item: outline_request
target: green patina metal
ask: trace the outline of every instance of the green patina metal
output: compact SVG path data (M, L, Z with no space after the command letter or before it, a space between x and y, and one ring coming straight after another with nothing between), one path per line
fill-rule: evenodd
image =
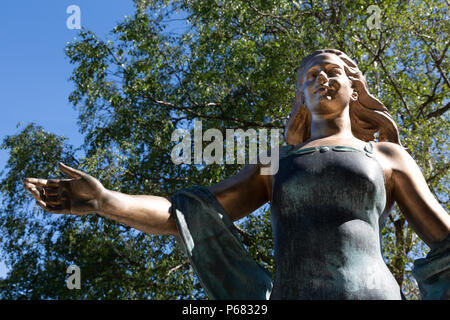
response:
M197 187L183 190L172 197L172 211L176 219L181 241L193 267L210 298L215 299L318 299L401 299L400 288L384 263L381 252L380 232L386 200L383 170L373 155L373 147L370 143L362 150L341 146L324 146L295 150L291 147L285 147L280 154L280 169L274 177L271 207L276 271L273 288L270 274L254 261L239 241L235 228L224 210L207 188ZM425 299L436 299L445 295L450 286L450 236L441 245L431 251L427 258L416 260L414 273Z
M254 261L240 242L237 231L232 222L223 208L208 189L200 186L179 191L172 198L172 213L175 217L180 236L180 241L202 285L210 299L255 300L265 300L269 298L272 288L272 281L270 273Z

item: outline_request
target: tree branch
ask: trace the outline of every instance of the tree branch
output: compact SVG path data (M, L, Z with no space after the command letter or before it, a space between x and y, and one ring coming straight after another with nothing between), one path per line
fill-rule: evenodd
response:
M441 168L435 172L434 173L434 174L427 178L426 179L427 184L429 184L433 183L435 179L436 179L441 175L447 171L450 170L450 163L448 163Z
M187 260L182 263L172 268L168 271L166 275L169 276L170 276L170 274L174 272L184 266L189 264L189 261Z
M450 102L443 107L439 109L432 112L425 116L425 118L429 119L435 117L437 117L443 114L448 110L449 110L450 106Z
M237 225L234 225L234 226L237 230L243 237L243 241L245 245L250 246L254 246L256 245L254 240L247 232ZM271 264L271 259L264 254L259 251L257 251L257 257L261 258L260 259L268 264Z
M390 74L385 67L383 62L379 54L375 54L367 45L356 37L353 37L356 41L360 43L370 54L376 58L376 59L380 64L383 71L387 77L394 89L397 94L401 100L411 119L413 119L414 118L411 111L406 102L403 96L394 80L392 78Z
M183 106L178 106L172 103L154 99L145 94L145 98L146 98L160 105L172 108L173 109L188 113L196 117L201 118L215 120L230 121L242 125L249 127L255 127L276 128L280 128L272 123L260 123L243 120L230 117L224 115L220 116L215 116L203 114L197 112L191 108ZM209 103L202 105L198 104L199 107L219 106L221 104L213 103Z

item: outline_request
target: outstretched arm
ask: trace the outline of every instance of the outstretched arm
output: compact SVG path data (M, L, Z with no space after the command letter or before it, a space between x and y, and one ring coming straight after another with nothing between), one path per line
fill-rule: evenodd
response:
M114 220L146 233L160 235L177 235L178 231L173 217L170 213L171 202L167 199L162 197L149 195L130 195L106 189L98 180L83 172L67 166L61 163L60 167L61 171L68 175L71 179L45 179L27 178L24 182L25 188L30 191L39 206L49 212L61 214L83 215L96 212L100 215ZM215 196L233 221L237 220L249 214L269 200L270 196L270 176L260 176L260 165L246 165L237 175L212 186L210 190Z
M444 209L435 198L431 192L418 166L409 154L400 146L390 143L385 143L380 148L386 158L388 158L391 165L392 173L393 195L394 199L400 207L401 211L413 229L425 243L431 247L435 245L447 237L450 232L450 217Z
M38 204L47 211L54 213L64 214L83 215L95 212L103 216L125 224L141 231L151 234L161 234L174 235L178 233L175 223L169 212L171 204L169 200L162 197L147 195L128 195L106 189L98 180L83 172L69 167L61 163L60 170L72 178L68 179L52 180L28 178L24 181L25 188L30 191Z

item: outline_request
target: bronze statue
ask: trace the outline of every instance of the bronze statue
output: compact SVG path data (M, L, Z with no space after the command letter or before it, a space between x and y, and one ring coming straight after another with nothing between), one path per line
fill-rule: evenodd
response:
M32 194L40 206L49 212L82 215L94 212L150 234L179 235L192 264L208 294L213 298L246 299L401 299L401 292L394 278L383 261L380 242L380 231L384 221L395 201L414 230L432 250L427 258L417 262L417 273L424 298L450 298L449 262L450 218L431 193L418 166L401 145L397 128L386 107L369 93L366 82L355 62L338 50L327 49L314 52L303 60L298 71L296 96L290 117L286 125L285 136L288 146L280 148L279 171L274 175L260 175L261 164L246 165L238 174L208 188L198 187L180 191L170 200L152 195L129 195L105 189L99 181L86 173L60 164L60 168L71 179L55 180L27 178L24 185ZM273 285L269 275L249 257L238 241L231 222L243 218L267 202L271 204L276 272Z

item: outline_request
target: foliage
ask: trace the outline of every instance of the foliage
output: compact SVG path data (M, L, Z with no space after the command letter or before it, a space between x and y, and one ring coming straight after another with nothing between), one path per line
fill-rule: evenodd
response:
M97 177L107 188L132 194L151 194L169 197L179 189L195 185L210 185L236 173L241 165L174 165L169 157L172 148L171 135L176 128L191 128L194 120L202 120L203 128L242 128L283 128L289 112L295 89L295 70L304 56L318 48L335 48L345 52L356 61L368 80L369 90L386 105L399 125L403 144L415 158L439 202L448 209L448 112L449 106L448 53L448 3L440 1L375 1L382 11L380 29L368 29L367 1L193 0L135 0L136 12L116 26L108 39L100 39L89 30L81 30L78 40L66 46L66 53L74 67L71 79L75 87L69 99L79 113L79 127L86 140L79 150L84 155L75 160L76 149L34 123L28 125L16 135L5 138L1 147L10 151L10 157L0 185L4 200L0 221L2 249L10 271L6 279L0 281L0 297L16 299L174 299L205 298L203 291L172 237L146 235L95 215L80 217L52 216L35 207L21 185L25 176L58 177L57 162L62 161ZM398 210L394 210L383 231L384 253L388 264L408 298L418 298L418 288L410 278L411 260L425 254L427 249L411 230ZM269 268L273 268L272 245L269 214L267 206L240 223L243 239L254 257ZM72 263L82 269L82 290L69 291L65 286L66 269Z

